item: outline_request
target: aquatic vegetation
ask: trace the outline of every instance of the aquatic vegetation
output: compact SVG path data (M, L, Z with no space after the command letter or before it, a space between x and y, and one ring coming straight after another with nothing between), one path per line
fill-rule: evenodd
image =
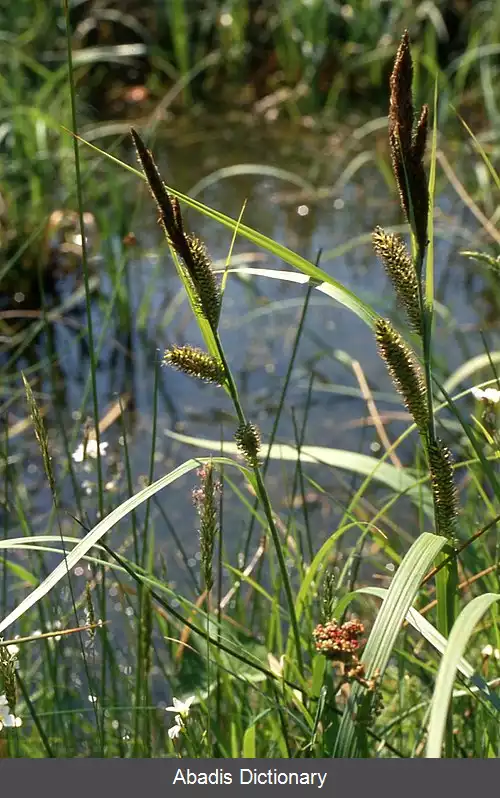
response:
M497 619L492 609L498 599L498 513L497 352L486 343L484 356L467 358L455 372L439 355L438 337L454 325L437 299L435 225L438 101L414 113L416 72L409 35L402 35L390 80L388 133L384 144L393 166L392 186L406 224L397 233L380 217L367 237L371 268L385 271L394 305L353 290L326 269L321 251L313 262L248 225L243 212L236 220L173 188L145 132L131 131L141 170L122 163L133 194L150 205L152 234L157 213L165 250L152 274L149 302L142 306L128 283L129 270L141 265L129 255L149 233L145 225L112 237L107 254L115 270L102 271L112 287L99 316L92 301L80 154L90 142L74 137L76 228L80 237L85 314L78 333L86 346L81 408L71 434L56 413L49 424L47 407L60 388L53 347L47 362L22 363L22 353L11 359L21 375L4 369L6 411L11 383L21 389L39 450L50 506L36 509L16 446L19 422L8 420L2 442L4 536L0 543L0 733L10 756L162 756L221 757L486 756L498 753ZM313 390L322 363L316 354L300 362L300 378L307 377L306 401L297 409L297 354L307 337L307 320L319 292L328 299L327 313L348 312L367 334L362 354L374 360L377 347L392 387L381 400L360 361L330 327L323 331L322 349L356 377L378 444L369 450L340 448L335 437L341 427L337 404L316 405ZM248 355L241 329L225 325L232 284L249 292L256 274L284 290L287 280L308 286L288 342L289 359L284 375L276 375L271 418L251 396L242 362ZM188 301L189 320L180 324L171 309L161 330L162 346L149 345L140 378L127 363L136 333L129 317L143 315L145 338L163 307L158 299L159 269L171 268L178 285L173 302L181 307L180 288ZM210 440L164 428L160 407L171 379L183 423L203 392L215 395ZM230 257L217 265L203 238L199 216L187 216L186 207L231 230ZM234 246L244 238L294 272L235 265ZM108 352L114 379L120 373L118 353L124 357L127 382L118 384L113 406L103 412L98 389ZM182 37L188 23L181 1L175 5L178 40L173 46L180 71L189 70L189 55ZM308 413L319 413L322 446L309 445ZM69 59L72 132L77 135L75 67ZM110 317L119 315L125 334L108 349ZM152 394L152 417L146 425L140 399L149 382ZM251 317L260 332L286 298L279 295L269 314ZM319 38L324 20L318 4L310 4L316 16L310 34ZM182 515L170 520L170 499L177 485ZM494 185L499 179L485 150L479 154ZM181 536L186 520L197 532L195 545ZM404 404L394 417L378 408L389 397L391 405ZM53 319L44 307L39 329L48 335ZM287 25L308 12L292 3ZM163 527L173 535L167 547L158 532ZM191 458L182 461L181 443L191 446ZM268 310L264 296L258 296L257 311ZM285 488L276 489L279 468ZM130 450L134 422L137 447ZM107 160L119 174L120 160ZM238 14L236 2L225 13Z

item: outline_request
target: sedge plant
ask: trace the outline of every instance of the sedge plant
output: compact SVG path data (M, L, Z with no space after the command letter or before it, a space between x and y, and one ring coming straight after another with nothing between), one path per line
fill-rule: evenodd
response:
M101 629L95 636L92 628L106 623L104 601L94 602L90 586L78 600L86 610L92 645L100 638L106 646L106 704L96 716L99 755L162 755L166 752L192 756L420 756L426 747L428 756L455 755L460 744L448 719L451 700L469 697L483 727L469 746L474 755L495 752L498 702L485 680L495 651L484 650L482 680L463 656L472 631L498 598L493 591L476 597L458 615L458 598L473 582L458 579L458 556L484 555L479 543L494 525L494 502L490 501L492 519L461 543L455 465L449 448L436 433L436 415L443 410L442 397L467 432L451 381L439 386L432 357L434 335L432 223L433 180L427 176L424 159L428 134L427 106L414 119L410 41L405 33L398 50L390 84L389 145L401 207L411 231L411 251L400 237L376 227L372 244L387 273L409 325L404 335L327 275L277 244L274 250L350 307L373 328L379 352L413 422L405 434L418 431L425 466L417 477L385 462L391 451L379 459L356 456L356 468L367 477L334 530L315 553L313 537L308 535L308 550L293 548L295 541L272 504L263 464L265 448L259 430L246 411L225 351L220 326L224 291L203 241L186 229L178 197L164 184L152 154L136 131L131 132L143 172L157 206L161 225L202 334L204 349L187 344L170 346L162 356L165 365L226 392L233 406L234 440L224 445L224 457L194 458L154 482L152 465L147 486L130 497L103 517L68 552L62 539L64 561L33 589L26 599L0 622L0 635L35 606L42 612L42 600L82 560L133 582L122 589L127 598L138 597L136 648L141 661L132 690L133 744L128 748L119 721L117 738L109 719L123 701L113 645ZM201 600L191 601L172 588L167 574L154 574L146 524L143 553L136 551L135 562L103 541L111 529L181 477L197 469L201 480L194 497L200 520ZM263 536L253 558L236 567L224 562L222 514L217 506L218 483L214 470L224 467L224 485L233 488L231 472L243 474L259 504L254 508L245 501ZM11 657L4 654L2 688L13 711L22 701L31 713L38 737L30 750L52 755L59 739L69 746L73 727L58 720L59 711L40 716L25 686L23 669L17 671L17 694L13 693ZM169 731L139 715L148 711L157 629L176 666L161 676L182 689L167 709L177 714ZM394 500L405 491L431 529L422 531L402 559L380 530ZM399 567L388 588L357 586L353 559L370 536ZM297 483L305 500L304 462L324 462L328 454L302 444L304 431L297 431ZM365 594L384 600L365 642L368 614L347 616L351 602ZM50 468L50 445L42 430L33 394L28 390L29 403L52 490L56 493L57 474ZM377 478L395 493L378 511L368 502L365 487ZM332 558L340 541L351 531L360 532L354 554L332 570ZM218 546L218 568L231 575L233 585L224 597L220 585L215 601L213 569ZM247 614L244 598L236 606L237 617L228 620L232 598L243 589L258 597ZM474 467L480 466L487 477L493 470L471 434ZM21 543L5 540L4 549L40 544L26 522ZM257 571L269 550L276 552L275 564L268 557L273 593ZM424 659L407 626L413 627L434 653ZM265 237L236 223L234 228L261 245L271 247ZM485 562L482 576L493 589L496 585L495 563ZM189 680L187 650L194 653L201 678ZM493 410L479 422L495 441ZM54 684L59 674L57 652L48 648ZM427 607L412 608L417 595L429 601L433 583L437 589ZM402 627L413 648L398 647ZM329 462L337 467L344 453L336 449ZM425 615L436 608L436 627ZM456 690L456 673L466 683ZM229 226L228 217L213 215ZM459 726L469 742L466 724Z

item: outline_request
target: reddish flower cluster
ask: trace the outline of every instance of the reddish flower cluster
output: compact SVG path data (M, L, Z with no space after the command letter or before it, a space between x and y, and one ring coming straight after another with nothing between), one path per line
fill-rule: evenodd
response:
M320 624L314 629L313 634L317 651L325 655L328 659L338 661L344 663L355 664L357 661L356 653L361 645L360 637L364 632L364 626L360 621L354 620L346 622L339 626L336 620L332 620L325 624Z

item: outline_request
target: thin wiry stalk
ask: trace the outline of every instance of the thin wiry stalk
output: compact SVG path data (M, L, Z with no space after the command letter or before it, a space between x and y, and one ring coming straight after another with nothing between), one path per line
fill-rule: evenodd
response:
M49 758L55 758L56 755L52 748L49 738L42 724L35 707L30 697L29 693L19 672L17 670L16 675L16 681L23 699L27 706L46 752Z
M130 458L129 451L127 427L125 417L125 408L120 397L120 414L121 430L123 442L123 448L126 480L128 497L132 497L134 493ZM134 509L131 514L132 533L135 561L139 563L139 540L137 530L137 516Z
M136 672L135 695L136 711L134 721L134 755L139 757L141 745L146 748L146 755L150 755L151 751L150 731L147 712L143 716L140 710L142 704L147 705L149 692L148 685L149 674L148 659L150 653L151 639L151 601L149 591L141 586L138 590L138 616L139 620L136 636ZM159 364L155 359L153 395L153 408L151 446L148 478L150 485L154 479L155 451L156 447L158 405ZM142 532L142 544L139 562L142 568L146 569L150 543L149 532L151 501L147 500L145 510L145 517Z
M104 512L103 501L103 486L102 467L99 446L100 441L99 428L99 410L97 388L97 364L95 355L93 327L91 307L90 276L85 225L84 220L82 183L79 145L76 136L78 129L76 110L76 93L74 79L72 49L72 40L69 13L68 0L62 0L66 24L66 36L72 127L74 135L73 142L76 192L81 240L82 264L85 292L85 302L88 337L88 346L91 376L92 394L94 421L97 444L97 460L99 495L99 510L102 518Z
M281 391L277 409L274 417L269 439L269 446L268 453L262 466L262 472L265 479L270 461L270 453L276 437L284 406L286 396L293 371L298 350L300 340L302 336L313 286L309 283L294 341L291 355L287 365L287 370ZM244 549L244 561L248 562L251 541L255 520L255 512L251 518L246 538ZM322 251L319 250L315 265L319 267ZM253 509L256 509L257 504L256 502Z
M3 466L4 486L2 499L4 504L5 510L3 514L3 537L4 541L9 537L9 514L6 509L10 506L10 497L11 471L9 463L10 442L9 433L9 423L5 414L2 425L4 433L3 440L3 448L2 452ZM7 551L5 548L2 557L2 584L1 597L2 607L7 607L7 597L8 587L7 578L8 574L7 563Z
M68 0L62 0L66 27L66 39L70 96L72 127L74 135L73 140L76 191L81 241L83 278L84 276L86 314L88 337L88 346L91 376L94 422L97 445L98 497L100 518L104 516L103 487L103 478L100 452L99 411L96 376L97 372L97 364L95 355L91 303L90 279L83 207L83 198L79 146L76 136L78 130L76 108L76 94L73 69L72 42ZM101 744L102 754L105 749L105 727L103 714L100 723L96 707L96 722ZM106 587L106 569L102 567L101 604L105 603ZM106 655L103 651L102 664L102 677L106 675ZM101 684L101 689L105 693L105 677ZM100 617L106 617L104 612ZM83 641L80 642L83 650ZM101 606L101 612L105 607Z
M224 492L224 466L222 465L220 471L220 483L221 487L219 497L218 518L219 516L219 533L217 559L217 583L216 600L217 636L217 646L221 642L222 634L222 600L223 578L223 562L224 504L223 500ZM222 681L220 669L217 666L216 681L215 714L217 727L220 723L222 718ZM217 749L213 753L217 755Z
M217 357L222 367L226 386L237 415L239 430L250 443L248 434L252 430L242 408L235 382L226 359L222 343L217 329L220 311L220 291L204 249L199 257L200 246L186 234L178 201L168 193L152 154L146 147L136 131L132 130L132 135L147 181L160 213L160 221L168 241L183 260L191 281L195 296L203 311L203 315L210 325ZM295 610L295 604L278 531L274 519L271 503L263 479L256 451L250 458L255 478L257 495L263 507L275 548L282 580L285 591L295 645L299 670L303 674L303 662L300 635Z
M275 549L287 601L295 644L297 663L300 673L303 673L303 662L300 635L295 609L295 604L278 531L275 523L271 503L263 479L261 469L258 464L253 464L253 472L255 477L258 497L262 503ZM237 388L227 362L219 335L215 333L215 340L219 355L227 376L227 384L237 415L240 425L247 425L247 421L240 402Z
M38 444L41 452L45 470L51 493L57 526L59 533L64 559L66 561L67 551L60 519L60 505L50 451L47 430L30 385L23 372L22 376L33 426ZM78 637L84 668L90 692L94 694L93 684L81 633ZM74 590L68 569L68 584L70 597L76 625L79 625L77 606ZM96 722L99 731L99 721L97 712L94 707ZM56 677L53 684L58 682Z

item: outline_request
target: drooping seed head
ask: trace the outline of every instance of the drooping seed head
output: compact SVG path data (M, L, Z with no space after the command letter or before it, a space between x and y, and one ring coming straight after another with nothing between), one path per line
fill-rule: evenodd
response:
M376 338L380 355L387 365L390 374L397 389L402 395L405 404L415 421L421 433L426 434L428 419L428 414L426 398L427 394L423 374L414 353L387 319L379 318L376 323Z
M382 262L387 273L392 283L399 302L405 310L411 329L422 335L422 322L419 299L418 280L415 267L403 241L400 237L394 234L388 234L380 227L376 227L372 235L373 248Z
M176 369L188 375L210 383L214 383L221 386L225 383L225 372L222 362L216 358L198 348L193 347L189 345L181 346L175 346L165 351L163 361L164 365L169 365Z
M438 438L435 443L429 443L428 448L429 466L431 477L431 483L434 500L436 529L436 533L452 538L455 534L456 520L458 512L458 505L457 492L454 477L453 458L450 449Z
M238 448L248 463L253 467L257 466L259 462L259 455L261 443L259 428L252 423L248 422L240 425L237 430L234 437Z

